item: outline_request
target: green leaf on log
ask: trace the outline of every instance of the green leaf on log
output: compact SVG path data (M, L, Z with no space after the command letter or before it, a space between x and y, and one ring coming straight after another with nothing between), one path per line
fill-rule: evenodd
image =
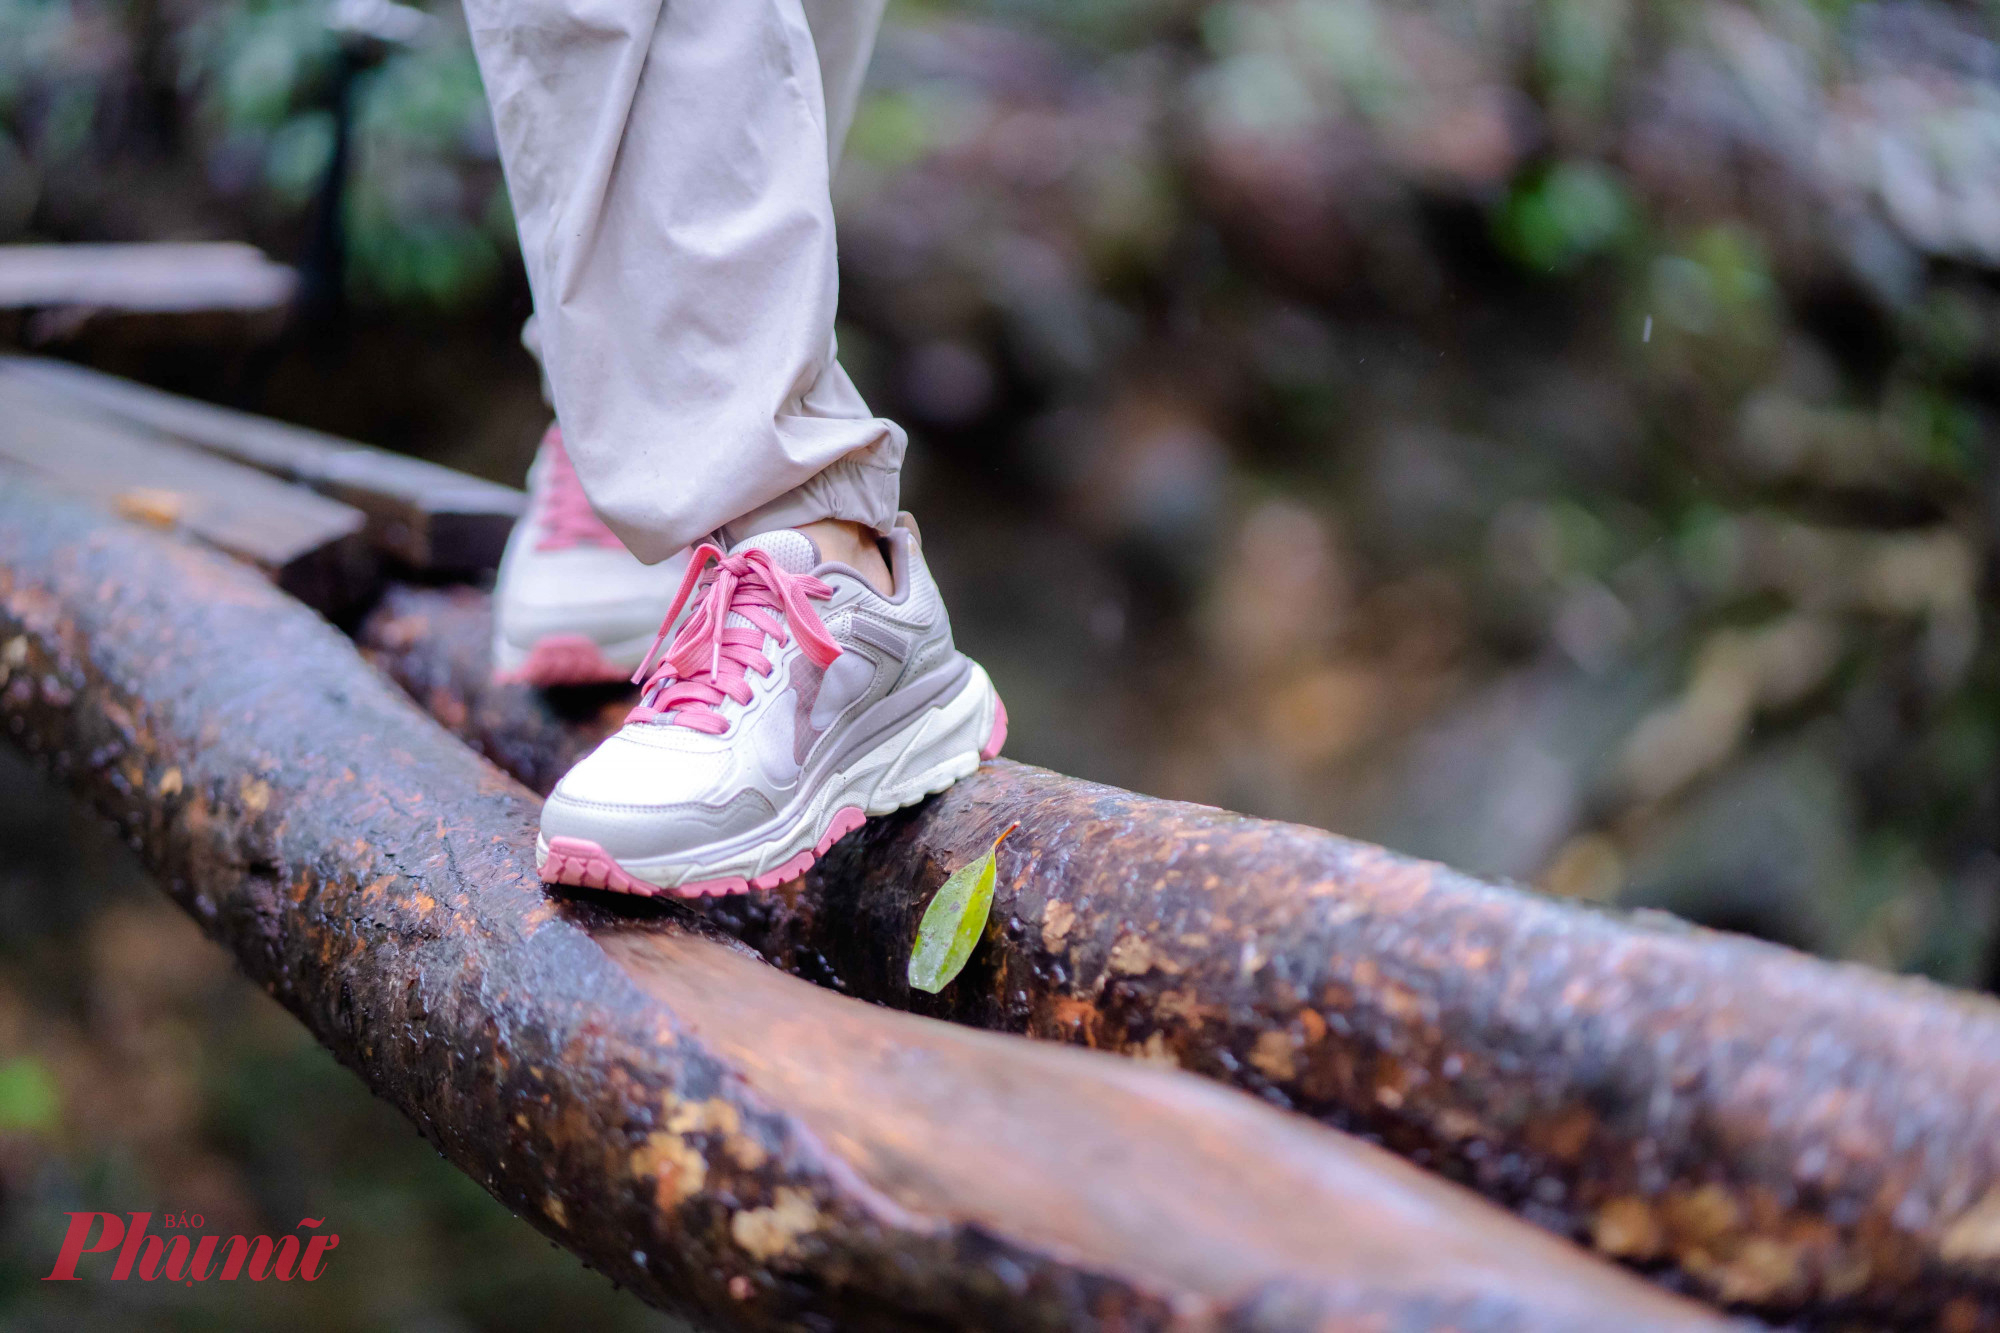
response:
M929 904L922 919L908 967L909 984L915 989L935 994L952 981L964 967L983 932L990 910L997 872L997 848L1019 825L1015 822L1002 832L985 854L951 874Z

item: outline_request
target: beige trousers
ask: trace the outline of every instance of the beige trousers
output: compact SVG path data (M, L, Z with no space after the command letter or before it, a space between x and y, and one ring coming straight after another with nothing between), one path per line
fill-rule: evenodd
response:
M837 360L834 332L838 274L829 181L856 104L885 0L465 0L470 31L492 109L536 310L535 334L565 439L587 494L605 521L643 561L656 562L719 528L734 536L826 518L850 519L888 532L895 518L905 434L872 414Z

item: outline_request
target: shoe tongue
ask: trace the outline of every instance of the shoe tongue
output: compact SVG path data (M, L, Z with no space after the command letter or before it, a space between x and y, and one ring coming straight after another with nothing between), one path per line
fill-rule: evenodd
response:
M821 563L821 555L815 543L804 534L791 529L777 529L749 537L731 547L732 555L750 549L764 550L779 568L790 574L807 574Z
M791 529L777 529L748 537L731 547L731 555L750 549L758 549L766 552L780 569L791 574L807 574L821 563L821 557L816 544L808 536ZM732 612L725 618L725 626L732 628L755 628L749 620L740 614Z

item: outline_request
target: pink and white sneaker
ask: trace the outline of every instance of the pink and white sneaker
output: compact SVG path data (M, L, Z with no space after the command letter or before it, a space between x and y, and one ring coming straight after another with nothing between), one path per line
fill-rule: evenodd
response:
M548 686L627 681L646 653L688 560L685 551L650 568L633 556L593 512L563 446L559 426L549 426L528 476L529 507L510 535L496 579L493 664L496 680Z
M663 654L656 644L641 669L645 687L625 726L567 773L544 805L537 857L545 881L597 889L690 897L771 888L800 876L837 840L872 816L886 814L946 788L998 752L1006 735L1006 713L985 671L954 648L947 614L922 557L914 524L903 514L887 542L895 592L886 598L846 564L824 562L811 538L789 528L751 536L726 553L710 543L697 547L659 636L692 604Z

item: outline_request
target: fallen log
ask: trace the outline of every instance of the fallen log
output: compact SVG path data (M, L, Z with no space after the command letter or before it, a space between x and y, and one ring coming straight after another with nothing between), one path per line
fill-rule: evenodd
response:
M1775 1313L1903 1319L1977 1329L2000 1319L2000 1004L1644 914L1626 917L1496 886L1330 834L1142 796L1001 761L924 806L849 836L798 887L703 906L705 916L790 971L851 995L963 1023L1171 1062L1371 1137L1611 1256L1678 1276L1714 1298ZM397 589L361 631L374 659L479 748L544 784L616 719L560 717L539 693L487 681L485 608L477 595ZM938 997L910 991L903 970L921 911L947 871L978 855L1011 822L1022 824L1003 849L989 937L964 973Z
M628 688L575 689L546 694L523 684L501 685L490 680L491 619L487 594L465 586L437 588L392 584L386 589L358 636L364 652L449 731L539 794L545 796L571 764L620 725L632 702Z
M534 797L452 739L365 665L337 633L247 570L181 540L108 520L0 468L0 711L6 733L115 819L179 903L339 1057L497 1198L644 1298L722 1328L1667 1330L1718 1327L1710 1311L1650 1287L1367 1144L1193 1077L872 1007L794 979L697 926L552 897L533 874Z

